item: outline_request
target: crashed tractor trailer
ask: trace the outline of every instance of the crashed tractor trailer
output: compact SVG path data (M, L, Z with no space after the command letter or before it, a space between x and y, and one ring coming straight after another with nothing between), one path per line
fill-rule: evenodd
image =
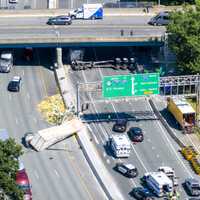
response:
M41 151L60 141L65 139L65 138L69 137L75 133L77 133L83 129L84 127L83 123L79 120L76 118L61 124L63 125L56 126L41 130L36 133L29 133L25 134L24 138L26 146L34 149L37 151Z
M185 98L169 97L167 100L167 108L169 112L173 115L183 130L184 133L191 133L193 132L193 128L195 125L196 117L196 113L194 109L192 107L186 100Z

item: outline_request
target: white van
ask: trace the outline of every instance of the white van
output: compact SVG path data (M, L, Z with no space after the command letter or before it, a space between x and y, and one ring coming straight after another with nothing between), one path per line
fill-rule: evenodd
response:
M109 143L110 141L110 146L115 156L115 157L119 158L124 157L129 157L131 149L131 145L129 140L127 136L124 134L118 134L116 135L112 135L112 138L111 136Z
M150 19L150 22L149 20L148 24L156 26L168 25L170 21L170 13L167 11L163 11L165 12L161 12L154 17Z
M159 197L163 197L165 194L173 191L173 185L172 181L164 172L160 171L161 172L153 172L145 173L145 174L143 178L146 182L147 186Z

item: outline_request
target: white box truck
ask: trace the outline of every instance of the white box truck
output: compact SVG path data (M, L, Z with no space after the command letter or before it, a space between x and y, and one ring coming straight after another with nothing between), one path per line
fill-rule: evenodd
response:
M73 19L94 19L92 20L97 19L103 19L103 8L102 4L83 4L81 8L75 9L77 10L71 11L69 12L69 16Z
M131 150L131 146L130 142L128 138L125 134L118 134L116 135L111 135L113 136L109 139L110 145L110 146L114 154L114 156L118 158L129 157Z

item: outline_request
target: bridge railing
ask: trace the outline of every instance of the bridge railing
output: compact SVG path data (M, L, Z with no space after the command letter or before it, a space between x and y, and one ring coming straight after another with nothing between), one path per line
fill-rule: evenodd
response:
M155 4L155 2L137 2L139 1L131 2L133 1L129 2L122 2L118 1L116 2L112 2L104 3L103 7L106 8L145 8L147 7L152 8Z

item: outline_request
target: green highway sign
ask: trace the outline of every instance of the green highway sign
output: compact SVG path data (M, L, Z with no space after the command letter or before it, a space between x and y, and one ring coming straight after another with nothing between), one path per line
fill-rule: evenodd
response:
M147 73L145 74L124 75L111 76L107 76L103 77L102 85L103 91L102 89L102 94L104 98L109 98L137 96L145 96L153 94L159 94L159 74L157 73Z
M155 94L159 94L159 74L157 73L148 73L146 74L135 74L134 77L134 86L133 84L134 90L133 95L135 96L139 96Z
M119 97L132 96L132 78L134 78L130 75L119 75L115 76L105 76L103 79L103 97L110 98Z

